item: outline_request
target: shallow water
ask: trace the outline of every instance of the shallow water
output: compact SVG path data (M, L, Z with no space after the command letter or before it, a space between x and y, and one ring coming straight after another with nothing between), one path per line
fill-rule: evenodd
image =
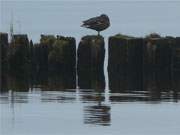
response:
M159 101L142 100L138 102L137 97L144 99L149 99L148 93L142 91L134 93L121 93L115 94L116 98L123 99L125 100L113 100L114 94L97 92L93 90L85 90L77 89L57 91L43 91L39 88L35 88L26 92L14 92L10 91L7 93L1 94L0 98L1 118L1 123L0 130L2 135L22 135L26 134L31 135L49 134L53 135L58 134L78 135L89 134L101 135L110 134L117 135L121 134L132 135L142 135L147 134L152 135L178 135L180 131L179 127L180 123L179 112L180 114L180 106L179 102L175 102L171 99L166 99ZM126 99L136 99L131 101Z

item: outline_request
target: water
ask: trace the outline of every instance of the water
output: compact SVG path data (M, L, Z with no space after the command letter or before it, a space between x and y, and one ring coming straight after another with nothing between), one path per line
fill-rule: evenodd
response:
M156 78L148 79L144 78L143 89L137 89L143 86L141 86L137 83L130 80L120 80L122 81L118 87L111 84L108 90L107 86L104 90L104 80L101 76L90 80L88 76L83 78L79 78L79 88L72 89L68 89L68 87L76 87L75 81L69 81L69 75L64 78L57 74L54 76L42 74L42 78L38 73L36 77L29 78L26 74L19 73L11 75L11 74L3 76L3 83L0 96L0 108L1 118L0 133L3 135L22 135L26 134L31 135L39 135L43 134L52 135L82 135L86 134L103 135L110 134L117 135L121 134L130 135L142 135L147 134L152 135L178 135L180 131L179 127L180 123L179 112L180 114L180 78L178 73L174 74L173 80L170 78L166 77L166 79L156 76ZM109 80L110 84L114 80Z
M75 82L59 76L42 76L38 74L36 77L30 77L24 74L22 76L18 73L14 75L6 75L1 78L3 82L0 95L0 134L5 135L73 135L85 135L83 134L94 135L145 135L179 135L180 131L179 127L180 123L179 115L180 111L179 97L180 91L180 82L179 73L174 72L173 77L169 77L168 73L159 73L164 75L158 78L157 72L147 79L144 79L143 89L137 89L143 86L141 86L131 79L127 80L122 79L120 85L113 87L113 80L108 81L107 70L107 55L106 53L105 68L105 78L98 79L96 78L84 78L80 81L87 86L82 89L80 85L77 89ZM88 34L96 34L96 32L91 30L85 29L80 27L81 21L90 17L105 13L109 15L111 20L111 27L101 33L106 38L106 49L107 47L107 38L112 35L119 33L129 34L136 36L144 36L152 32L157 32L163 35L180 36L179 28L180 20L180 1L128 1L128 2L120 0L113 1L103 0L93 1L71 0L65 1L61 0L45 1L2 0L0 3L1 11L0 16L1 20L0 31L8 32L11 19L11 12L13 12L14 29L15 33L28 33L30 39L32 38L34 42L38 42L41 34L58 34L68 36L72 36L76 38L78 43L81 37ZM103 89L104 83L106 87Z
M34 88L34 89L27 92L11 92L4 94L0 95L1 118L1 122L0 131L2 135L22 135L26 134L31 135L42 135L40 134L54 135L58 134L63 135L81 135L85 134L92 135L90 134L101 135L111 134L116 135L122 134L131 135L141 135L145 134L152 135L177 135L180 133L179 124L180 124L179 113L180 111L179 102L167 102L163 101L155 102L141 101L131 102L127 101L115 102L110 100L109 97L113 95L110 94L106 95L103 93L99 93L92 90L84 90L76 89L78 90L52 91L42 91L38 88ZM146 96L148 95L139 93L133 94L126 94L120 93L115 96L124 97L138 97Z

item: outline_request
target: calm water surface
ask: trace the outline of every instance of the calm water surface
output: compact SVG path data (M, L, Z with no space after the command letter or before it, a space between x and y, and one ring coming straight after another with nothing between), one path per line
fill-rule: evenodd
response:
M114 86L113 80L108 81L107 70L107 55L106 53L105 66L105 78L101 77L99 79L86 77L78 80L79 84L76 89L77 82L73 80L68 80L67 78L55 77L46 77L30 78L25 75L21 76L17 75L3 77L0 96L0 134L5 135L99 135L180 135L180 105L179 101L180 81L179 73L174 72L173 77L162 73L163 77L158 78L156 74L143 81L143 86L139 86L136 81L126 80L122 77L118 86ZM50 34L57 34L76 37L78 43L81 37L88 34L95 34L95 32L87 29L80 28L81 20L104 13L108 14L111 19L111 27L102 33L106 40L110 36L119 33L119 32L136 36L143 36L152 32L158 32L163 35L180 36L179 26L180 22L180 1L144 1L133 1L127 2L118 0L114 1L105 1L101 0L97 1L65 1L61 0L47 1L40 1L4 0L0 2L1 10L0 16L1 20L0 31L8 32L11 18L11 12L13 12L14 29L15 33L28 33L29 37L33 39L34 42L38 42L41 33ZM70 90L68 87L74 87Z
M130 102L126 99L137 99L137 97L147 99L149 98L148 93L142 91L133 93L117 93L119 94L103 93L97 92L93 90L83 90L79 89L73 90L47 91L43 91L39 88L35 88L26 92L14 92L10 91L7 93L1 94L0 98L1 118L1 122L0 131L2 135L36 135L47 134L52 135L56 134L79 135L88 134L103 135L110 134L117 135L121 134L132 135L142 135L147 134L152 135L178 135L180 131L179 127L180 123L179 112L180 114L180 106L179 102L173 102L173 100L155 101L139 101L135 100ZM122 100L119 101L113 101L113 95Z
M104 80L99 77L96 77L91 80L88 78L79 78L79 88L73 89L65 89L68 87L74 87L76 86L75 82L66 78L61 79L61 75L50 77L43 76L40 80L39 78L29 79L27 75L23 76L19 76L20 72L18 75L8 76L3 77L3 83L0 96L0 120L1 118L0 133L3 135L47 135L82 135L87 134L92 135L117 135L121 134L130 135L142 135L146 134L151 135L179 135L180 131L179 127L180 123L179 112L180 114L180 77L174 76L174 80L169 80L159 77L155 79L143 80L144 84L143 86L140 85L128 80L121 80L119 87L111 85L111 88L104 88ZM111 79L108 83L112 83Z

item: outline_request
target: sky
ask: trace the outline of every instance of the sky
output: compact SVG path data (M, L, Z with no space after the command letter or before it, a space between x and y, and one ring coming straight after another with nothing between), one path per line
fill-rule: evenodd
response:
M179 36L180 34L179 26L180 22L180 0L173 1L163 0L127 0L129 1L121 0L60 0L1 0L0 3L0 32L9 32L10 24L13 20L14 29L14 33L20 34L27 33L34 41L38 41L40 37L40 34L55 34L68 36L72 36L78 38L78 39L84 35L91 34L96 34L96 31L90 30L80 27L82 21L92 17L97 16L103 13L107 14L109 17L111 22L111 26L106 30L102 32L102 36L108 37L120 33L136 36L144 36L152 32L156 32L162 35Z

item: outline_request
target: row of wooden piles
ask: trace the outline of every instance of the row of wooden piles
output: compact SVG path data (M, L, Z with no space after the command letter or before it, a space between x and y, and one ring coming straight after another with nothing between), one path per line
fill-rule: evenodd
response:
M64 88L74 88L78 85L82 89L88 88L103 89L105 88L104 70L105 44L103 36L86 36L82 38L79 44L77 52L77 59L76 56L76 43L75 38L69 37L46 35L41 35L40 43L34 44L30 39L30 42L27 35L14 35L11 40L12 42L8 44L8 34L4 33L0 33L1 59L1 68L2 74L6 72L13 71L17 72L18 71L31 74L35 74L37 78L41 74L45 74L54 73L55 75L59 74L63 81L68 80ZM151 75L150 79L154 78L157 80L158 77L163 80L165 84L169 85L169 79L176 78L176 74L180 68L180 38L151 36L144 38L139 38L120 35L116 35L108 38L108 53L109 57L108 62L109 88L113 90L117 90L122 89L126 90L135 89L145 89L147 76ZM78 76L76 76L76 70Z
M154 91L169 90L174 88L172 87L179 87L177 79L179 79L180 59L180 38L169 37L149 36L145 38L138 38L121 35L117 35L109 38L109 58L108 63L109 85L110 89L114 90L114 92L123 91L141 90L154 89Z

